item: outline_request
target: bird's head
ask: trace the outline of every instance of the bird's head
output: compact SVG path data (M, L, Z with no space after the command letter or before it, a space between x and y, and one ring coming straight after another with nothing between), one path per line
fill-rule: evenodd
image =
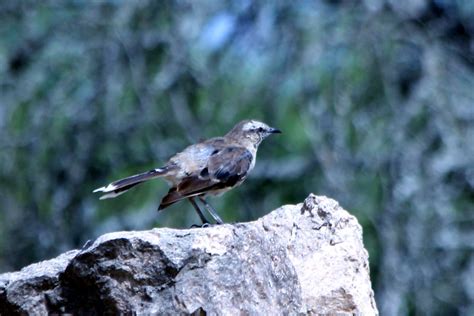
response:
M254 120L245 120L238 123L226 136L240 142L250 143L256 147L260 144L262 140L273 134L277 133L281 133L281 131L275 128L271 127L264 123Z

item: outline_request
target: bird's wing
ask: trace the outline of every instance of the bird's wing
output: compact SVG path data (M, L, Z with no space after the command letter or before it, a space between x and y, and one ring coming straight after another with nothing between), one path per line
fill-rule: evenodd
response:
M226 184L228 186L233 186L247 174L251 165L253 157L251 153L246 148L240 147L227 147L210 157L209 162L207 167L208 171L202 170L200 174L207 173L210 179Z
M184 198L199 195L214 190L218 190L232 187L244 180L250 168L252 161L252 154L246 148L240 147L225 147L211 155L205 168L201 169L197 174L186 177L174 188L170 189L169 193L163 199L161 203L160 210Z

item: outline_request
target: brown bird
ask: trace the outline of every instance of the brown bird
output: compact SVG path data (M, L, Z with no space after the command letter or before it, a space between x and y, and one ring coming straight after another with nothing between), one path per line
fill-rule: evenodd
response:
M162 200L158 210L161 210L183 199L188 199L195 209L203 223L209 223L196 203L195 196L202 202L207 210L218 224L224 223L214 209L204 198L208 195L219 195L241 184L255 165L256 156L258 147L262 140L274 133L282 133L277 129L271 127L264 123L254 120L244 120L235 125L225 136L212 138L189 146L169 159L163 167L115 181L92 192L106 192L100 199L114 198L139 184L154 178L162 177L172 184L168 193Z

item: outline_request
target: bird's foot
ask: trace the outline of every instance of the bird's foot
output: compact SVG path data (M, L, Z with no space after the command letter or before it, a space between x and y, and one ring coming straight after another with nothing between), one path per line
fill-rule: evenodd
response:
M189 227L191 228L207 228L212 226L212 224L208 223L203 223L202 225L194 224Z

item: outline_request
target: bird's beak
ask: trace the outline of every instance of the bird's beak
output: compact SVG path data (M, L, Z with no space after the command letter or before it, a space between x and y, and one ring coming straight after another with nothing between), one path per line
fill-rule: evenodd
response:
M270 128L268 132L272 134L278 133L282 133L281 130L280 130L276 128Z

